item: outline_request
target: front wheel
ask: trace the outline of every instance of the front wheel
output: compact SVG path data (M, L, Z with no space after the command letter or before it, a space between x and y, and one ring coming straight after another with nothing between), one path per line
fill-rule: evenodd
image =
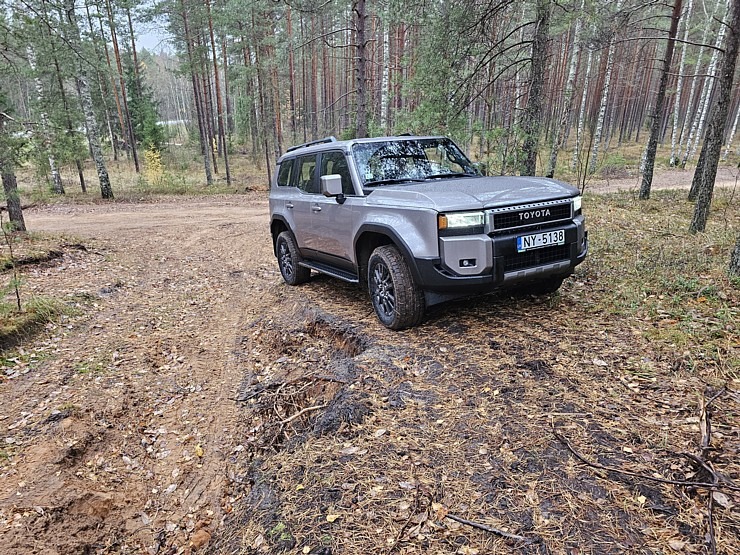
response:
M375 248L368 262L368 289L375 312L382 324L391 329L398 330L417 325L423 320L425 305L423 292L414 281L407 263L396 247L391 244Z
M276 254L281 274L285 282L289 285L297 285L305 282L309 280L311 270L299 265L301 258L293 235L288 231L283 231L278 236L276 240Z

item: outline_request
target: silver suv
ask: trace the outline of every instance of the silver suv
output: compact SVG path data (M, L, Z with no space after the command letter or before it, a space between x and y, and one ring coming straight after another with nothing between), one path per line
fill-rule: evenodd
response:
M588 244L578 189L559 181L537 177L487 177L446 137L401 136L337 141L333 137L292 147L279 160L269 197L272 239L281 274L287 284L296 285L309 281L312 270L367 287L378 319L390 329L413 327L422 321L426 307L449 300L513 285L536 294L554 292L586 256Z

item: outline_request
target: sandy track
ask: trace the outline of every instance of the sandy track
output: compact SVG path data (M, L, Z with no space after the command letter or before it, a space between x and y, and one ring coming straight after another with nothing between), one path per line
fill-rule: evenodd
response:
M35 354L22 374L1 384L2 411L0 427L13 462L0 468L0 534L4 553L78 553L82 549L158 548L199 542L217 529L222 511L228 457L233 453L236 410L233 398L242 375L234 354L241 328L261 311L266 298L258 293L276 282L267 228L266 201L232 196L227 199L191 199L174 203L61 206L28 211L26 220L31 230L64 235L87 249L67 248L61 263L34 270L28 275L27 286L40 294L51 289L83 307L86 313L49 330L49 336L25 347Z

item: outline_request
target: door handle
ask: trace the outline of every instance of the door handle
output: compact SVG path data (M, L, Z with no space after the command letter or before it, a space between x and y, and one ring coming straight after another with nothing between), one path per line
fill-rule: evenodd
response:
M286 204L286 208L291 209L293 209L294 205L290 202L289 202L287 203Z
M312 206L312 211L315 212L319 212L323 209L319 206L317 205L313 205L315 206Z

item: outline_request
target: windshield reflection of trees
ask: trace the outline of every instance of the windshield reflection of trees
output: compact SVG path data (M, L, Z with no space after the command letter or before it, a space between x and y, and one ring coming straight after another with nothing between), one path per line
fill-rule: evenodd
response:
M365 185L376 185L407 181L417 181L437 177L449 177L469 175L475 175L476 171L472 164L451 142L430 140L428 141L399 141L355 144L353 148L353 153L361 176Z

